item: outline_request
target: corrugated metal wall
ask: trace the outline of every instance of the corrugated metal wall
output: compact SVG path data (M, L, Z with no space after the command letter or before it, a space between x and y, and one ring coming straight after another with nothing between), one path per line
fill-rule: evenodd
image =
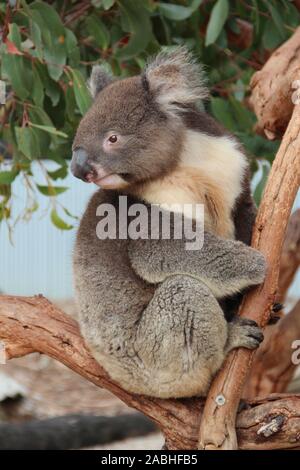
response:
M74 220L75 228L69 231L58 230L51 222L46 210L49 205L49 198L38 193L38 199L40 207L29 223L21 221L15 227L13 233L13 247L9 241L7 228L2 223L0 226L0 290L8 294L29 295L41 293L52 298L69 298L72 294L71 257L75 233L78 222ZM66 180L59 180L54 184L71 188L58 198L59 202L75 215L81 215L92 192L98 189L93 185L84 184L69 174ZM19 177L13 187L15 196L13 210L15 215L20 213L26 203L26 192L22 181ZM37 165L34 165L34 172L39 183L46 184L40 169ZM46 166L51 169L51 161ZM60 212L63 218L68 218Z

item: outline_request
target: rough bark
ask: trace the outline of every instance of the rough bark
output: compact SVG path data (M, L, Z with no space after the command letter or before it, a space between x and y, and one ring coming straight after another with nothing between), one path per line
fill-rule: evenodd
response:
M256 114L258 119L256 129L258 133L263 133L270 139L280 138L284 133L290 120L293 110L293 103L292 96L295 91L291 86L296 80L300 80L300 63L299 59L300 49L300 28L298 28L291 38L274 52L261 70L255 73L252 78L250 85L252 92L249 102Z
M300 209L297 209L292 215L289 221L287 231L284 242L283 247L280 264L280 269L278 289L277 298L278 302L284 302L286 297L287 291L293 281L295 275L300 265Z
M285 232L290 213L299 186L300 178L300 106L295 106L292 117L277 154L272 167L257 216L252 239L252 246L260 251L265 255L268 266L265 282L260 286L252 290L245 296L241 310L241 315L252 319L262 326L265 326L269 318L272 306L275 300L278 278L280 258ZM246 379L251 366L253 352L245 349L239 349L229 355L223 367L213 382L206 401L200 428L199 449L237 449L237 442L235 428L236 413Z
M238 414L237 419L236 426L239 448L245 450L250 447L244 445L245 436L251 443L251 450L271 450L278 449L299 448L300 443L299 426L299 422L296 416L300 399L300 395L280 395L274 394L265 399L257 399L248 403L248 408Z
M56 359L95 384L108 389L126 403L144 413L157 423L166 437L167 448L178 450L196 448L201 411L203 407L203 401L199 399L171 400L163 400L129 394L110 379L106 372L102 368L93 358L86 347L80 334L77 323L41 296L27 298L23 297L0 296L0 336L2 340L3 351L2 358L8 359L25 355L31 352L40 352ZM240 449L294 448L299 446L300 410L300 395L278 395L259 400L249 402L243 410L239 413L237 423L237 432ZM269 423L277 417L274 423Z
M264 341L256 353L254 359L250 374L245 389L244 397L253 398L257 396L265 396L272 393L280 393L285 392L297 366L291 359L293 352L293 342L300 339L300 301L299 301L288 314L282 317L276 325L271 325L266 328ZM289 221L281 257L278 289L277 296L278 302L284 303L287 291L292 282L300 264L300 209L297 209L292 215Z
M275 325L269 327L268 335L255 356L250 376L245 389L244 397L251 398L259 396L265 396L274 393L280 393L286 391L287 387L291 380L298 364L292 361L292 356L295 351L294 345L296 340L300 340L300 300L289 314L285 316ZM300 348L300 344L298 344L298 349Z

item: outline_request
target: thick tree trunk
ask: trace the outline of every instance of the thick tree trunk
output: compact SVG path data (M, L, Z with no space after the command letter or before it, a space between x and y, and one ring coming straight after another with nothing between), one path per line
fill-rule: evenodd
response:
M268 266L265 282L245 296L241 310L241 315L252 319L262 326L266 325L275 299L278 280L280 257L286 228L293 203L299 187L300 179L300 106L295 106L291 120L273 164L258 213L253 233L252 246L260 251L265 255ZM253 351L239 349L229 355L223 367L213 382L206 401L200 428L199 448L206 449L237 449L237 442L235 424L237 410L247 376L251 366Z
M40 352L56 359L98 386L108 389L127 404L141 411L157 423L166 437L166 444L169 449L196 449L198 433L201 412L203 408L203 400L197 399L173 400L162 400L142 396L132 395L113 382L102 368L93 358L87 349L80 334L77 323L58 309L44 298L40 296L28 298L24 297L0 296L0 336L2 340L2 361L25 355L31 352ZM268 397L264 400L249 402L244 410L238 414L237 429L239 445L241 449L290 448L299 446L300 411L300 396L294 395ZM275 423L269 423L277 417Z

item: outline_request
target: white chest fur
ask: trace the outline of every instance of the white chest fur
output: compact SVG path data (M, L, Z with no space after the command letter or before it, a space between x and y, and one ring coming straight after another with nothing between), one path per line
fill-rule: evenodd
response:
M205 207L205 223L207 228L222 236L234 237L234 230L231 215L234 204L242 189L242 183L247 163L245 156L239 149L237 143L228 136L215 137L194 131L187 130L179 165L172 173L156 181L144 185L139 195L149 203L162 205L179 204L190 204L203 203Z
M232 208L236 199L240 194L242 187L242 182L247 163L245 156L238 148L238 143L228 136L216 137L189 130L188 129L181 158L181 166L192 168L201 172L202 175L207 177L208 180L216 183L223 195L228 205Z

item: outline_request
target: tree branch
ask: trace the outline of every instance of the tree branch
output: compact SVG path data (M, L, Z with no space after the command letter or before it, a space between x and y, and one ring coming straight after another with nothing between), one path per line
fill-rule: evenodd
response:
M129 394L110 379L106 372L102 368L93 358L86 347L79 331L77 323L41 296L28 297L0 296L0 337L3 343L6 359L22 356L32 352L39 352L56 359L98 386L108 389L128 405L141 411L157 423L165 435L167 447L175 450L196 448L200 417L203 406L203 401L199 399L169 400L163 400ZM294 395L278 395L261 400L249 402L244 410L238 414L237 431L240 448L245 449L284 448L293 448L299 446L300 411L300 396ZM273 433L268 428L269 423L277 417L277 427ZM267 431L258 431L267 425Z
M271 170L256 220L252 240L252 246L262 252L266 257L268 268L265 282L245 296L241 310L241 316L250 318L258 322L261 326L265 326L269 318L270 311L275 300L278 278L280 257L286 228L293 203L299 186L300 176L300 106L295 106L292 117L273 164ZM200 426L199 448L206 449L237 449L237 442L235 427L236 414L243 389L252 362L253 352L245 349L239 349L229 355L223 367L213 382L207 399ZM217 398L221 397L221 401Z
M278 289L277 300L280 302L284 302L287 292L300 265L300 208L294 212L290 218L284 242L283 247L280 264L280 269Z
M250 85L252 92L249 103L255 112L258 119L256 126L257 132L265 134L270 139L281 138L285 131L292 115L293 110L292 93L296 90L293 90L292 85L295 80L300 80L300 64L299 60L300 42L300 28L298 28L291 38L287 41L273 53L262 69L253 75Z
M250 398L261 396L265 396L271 393L281 393L285 391L292 377L297 366L290 360L293 352L292 346L294 341L300 339L300 300L287 315L283 315L278 323L267 326L265 333L265 338L263 343L256 353L251 370L243 396ZM289 221L285 238L281 257L277 297L277 301L284 302L287 291L292 282L300 264L300 208L292 214Z
M269 326L269 333L262 345L255 356L251 373L245 389L244 397L251 398L259 396L266 396L272 393L280 393L285 391L291 380L298 364L292 362L292 355L294 351L292 347L294 341L300 340L300 300L295 306L288 315L283 316L281 320L275 325Z

